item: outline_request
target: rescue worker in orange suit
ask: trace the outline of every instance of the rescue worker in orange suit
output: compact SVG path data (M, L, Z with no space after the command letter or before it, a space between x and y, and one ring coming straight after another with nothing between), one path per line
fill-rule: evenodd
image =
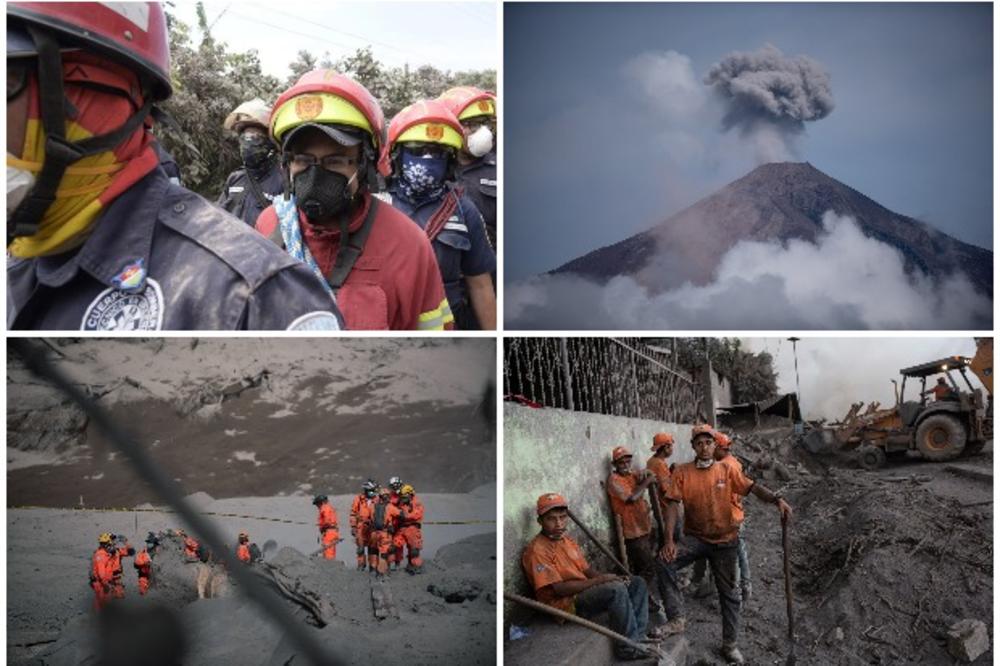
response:
M329 560L336 560L336 548L339 538L338 518L335 510L329 502L327 496L319 495L314 498L313 503L318 509L317 525L320 533L319 540L323 548L323 558Z
M692 444L696 457L694 462L676 466L669 485L666 542L659 554L656 565L667 583L665 600L668 623L665 628L667 634L684 632L686 625L678 579L679 571L700 558L707 558L716 583L722 615L723 638L721 653L728 663L746 663L736 644L739 636L741 601L736 586L739 526L734 519L732 495L745 496L751 492L760 499L776 505L783 521L790 519L793 510L779 495L750 479L734 467L716 462L714 455L716 445L712 427L698 424L692 430ZM684 509L684 533L679 543L673 539L673 530L681 503Z
M175 533L183 539L183 553L186 562L191 563L200 561L199 552L199 545L197 541L191 537L187 535L185 531L181 529L177 529Z
M387 142L394 174L388 190L380 196L417 223L431 241L438 263L456 328L462 330L491 330L496 328L496 301L491 273L496 269L496 257L487 238L482 216L463 187L452 182L459 152L463 147L464 129L456 117L440 101L424 100L407 106L391 120Z
M465 144L458 156L459 167L456 171L457 178L483 217L489 241L492 247L497 248L497 158L495 140L497 134L496 121L496 97L492 93L470 86L461 86L446 91L437 99L445 104L464 126L466 136Z
M90 576L91 585L95 592L95 610L101 610L112 599L119 599L124 598L124 586L122 577L121 558L134 555L136 551L122 538L109 533L102 533L99 537L99 545L92 558L92 564ZM117 546L115 541L120 538L124 541L122 546Z
M642 577L646 583L651 596L649 600L651 612L659 612L658 605L652 595L652 591L657 583L654 562L650 506L645 498L648 489L656 480L656 476L648 470L640 471L632 467L633 455L624 447L620 446L613 449L612 454L613 469L606 481L606 490L609 496L614 514L620 518L624 541L631 571Z
M390 490L390 500L394 505L399 506L400 492L404 484L402 480L397 476L392 476L388 482L388 487Z
M349 520L352 537L355 539L357 560L357 567L358 571L364 571L367 565L366 550L368 543L367 529L361 517L366 507L370 506L377 496L377 483L369 478L362 486L362 493L353 498Z
M341 326L336 305L308 269L200 196L173 183L161 167L156 141L151 132L154 105L172 96L169 37L163 3L7 2L7 18L7 329L80 330L338 330Z
M648 459L646 469L654 474L657 491L661 501L661 508L665 517L666 505L665 495L669 485L671 471L666 461L672 456L675 441L672 434L661 432L654 435L651 450L654 454ZM674 538L679 540L680 532L679 525Z
M379 175L388 176L388 156L384 146L385 120L379 104L364 86L332 70L316 69L305 74L276 100L270 119L270 135L282 149L282 163L286 172L285 195L276 198L257 220L256 229L308 267L331 296L335 296L351 330L443 330L453 328L453 319L430 241L409 218L372 195L379 187Z
M380 577L384 577L388 571L389 558L393 547L393 537L400 514L400 510L391 501L389 488L383 487L378 490L378 499L369 506L363 509L362 518L369 536L368 550L369 556L369 570L377 572Z
M251 543L247 532L243 531L238 534L238 543L236 553L237 559L246 564L251 564L262 559L261 553L256 543Z
M738 494L733 494L733 503L734 521L739 524L738 551L738 569L742 603L745 605L752 595L752 587L747 548L743 537L745 514L742 504L742 496ZM713 434L716 444L714 456L717 462L733 467L742 475L743 467L738 458L731 453L732 439L726 434L716 430Z
M160 543L158 538L153 532L149 532L145 540L146 548L136 554L133 565L137 572L138 584L140 595L144 595L148 592L151 583L152 565L152 560Z
M647 587L641 576L624 576L596 571L587 561L578 544L567 533L568 519L568 504L563 495L548 493L539 497L536 504L537 519L542 529L524 549L521 562L527 580L533 589L537 600L554 608L586 618L607 614L610 628L635 642L641 641L647 636L648 616ZM625 646L615 646L615 657L620 660L646 659L647 653Z
M393 540L395 551L395 557L394 562L396 566L402 561L404 545L407 549L407 565L405 569L407 573L414 574L422 573L422 559L419 554L423 547L421 527L421 523L424 517L424 506L416 496L412 485L406 484L401 489L398 507L400 511L399 522Z

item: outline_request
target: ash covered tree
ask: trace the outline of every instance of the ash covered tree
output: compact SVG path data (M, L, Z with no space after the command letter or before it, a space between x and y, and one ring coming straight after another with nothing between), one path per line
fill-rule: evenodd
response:
M168 13L168 26L170 34L171 64L174 95L162 105L178 127L158 123L155 132L162 144L173 156L179 165L184 186L211 200L216 199L228 174L240 165L237 145L222 128L225 117L242 102L258 96L271 104L280 90L280 83L275 77L263 74L257 52L253 50L242 53L229 53L225 43L215 41L208 28L204 11L199 2L199 29L203 36L198 44L193 43L191 28Z
M773 366L773 358L766 352L751 352L743 349L741 340L737 338L678 338L676 342L678 364L692 371L702 366L707 355L712 363L713 370L730 379L733 392L733 400L738 403L759 401L774 398L777 394L777 376ZM671 343L669 338L655 339L655 344L670 349Z

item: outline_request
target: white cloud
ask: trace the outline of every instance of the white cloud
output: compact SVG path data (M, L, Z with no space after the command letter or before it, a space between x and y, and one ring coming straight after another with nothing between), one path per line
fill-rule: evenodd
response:
M958 273L937 281L922 274L906 273L902 255L891 246L865 236L852 219L827 212L823 218L824 230L815 243L796 239L784 244L776 242L740 242L722 257L712 282L704 285L685 284L659 293L651 293L630 277L618 276L603 286L573 275L543 275L509 286L506 292L505 309L507 329L667 329L682 330L715 329L725 330L826 329L983 329L991 326L992 304L987 297L976 294L968 278ZM655 270L655 258L646 268Z

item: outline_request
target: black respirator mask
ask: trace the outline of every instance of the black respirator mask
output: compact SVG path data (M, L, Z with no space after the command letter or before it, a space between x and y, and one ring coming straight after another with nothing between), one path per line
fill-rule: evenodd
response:
M294 176L292 183L297 202L297 207L304 212L307 218L314 220L327 219L343 212L349 207L352 197L350 190L351 182L357 178L357 171L349 178L337 172L330 171L318 165L314 165Z
M244 134L240 139L239 148L241 160L245 166L251 169L257 168L267 163L274 153L274 148L272 143L265 137L258 134Z

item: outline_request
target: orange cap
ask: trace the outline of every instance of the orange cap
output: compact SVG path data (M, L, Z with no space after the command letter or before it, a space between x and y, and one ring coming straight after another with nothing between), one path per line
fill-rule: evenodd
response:
M622 446L618 446L613 449L612 454L612 458L613 462L617 462L620 459L624 457L631 457L632 453Z
M674 439L672 435L668 433L661 432L655 434L653 438L653 445L650 449L654 452L668 444L674 444Z
M568 508L568 504L566 500L562 495L555 493L548 493L540 496L537 501L536 508L538 517L542 515L555 508Z
M719 446L728 449L732 444L732 440L729 436L722 432L718 431L713 431L713 437L718 447Z
M714 437L714 431L712 427L707 424L700 424L693 427L691 433L691 441L693 442L698 436L703 434L707 434Z

